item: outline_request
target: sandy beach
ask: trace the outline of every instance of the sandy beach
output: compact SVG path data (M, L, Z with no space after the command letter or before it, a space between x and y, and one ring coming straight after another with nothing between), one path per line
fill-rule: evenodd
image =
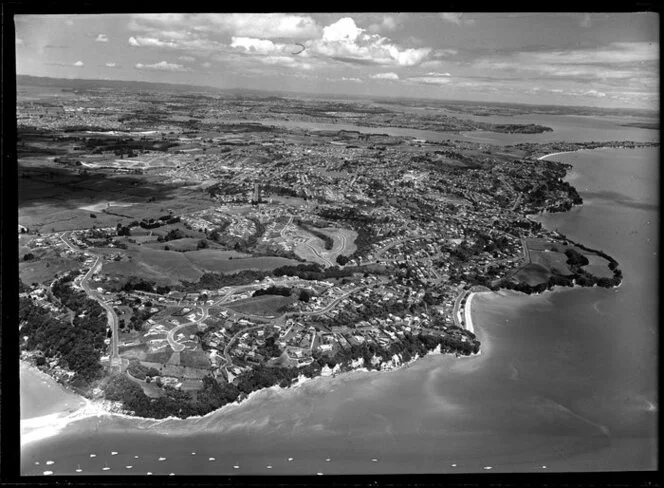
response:
M578 151L566 151L562 152L558 152L547 154L536 159L538 160L542 160L552 156L560 155L564 154L568 154L573 153Z

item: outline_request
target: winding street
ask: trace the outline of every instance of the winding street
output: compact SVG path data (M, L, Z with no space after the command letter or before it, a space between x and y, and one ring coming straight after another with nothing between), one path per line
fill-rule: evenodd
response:
M121 372L123 368L123 362L118 351L118 326L119 320L113 308L105 302L103 298L96 291L92 289L88 281L96 273L100 270L102 265L101 257L86 250L85 255L97 258L95 262L81 279L80 282L81 287L90 298L98 302L102 308L106 310L108 325L112 332L111 341L110 366L111 371ZM81 250L73 246L66 237L66 232L58 236L72 251L81 252Z
M316 311L302 312L287 312L271 320L282 320L290 316L307 315L320 315L327 312L336 306L339 302L352 294L369 286L370 285L363 285L365 286L358 287L340 296L334 300L324 308ZM228 343L223 350L224 359L226 360L226 366L233 364L229 355L229 351L232 345L237 339L239 337L246 332L252 330L266 327L268 324L261 324L242 329L232 336ZM242 315L249 315L247 314L239 314Z
M188 322L184 324L179 325L170 330L167 334L167 340L172 349L176 352L180 352L185 349L185 345L178 342L174 339L175 333L182 329L193 325L197 325L207 319L209 315L207 307L202 307L201 309L203 314L201 318L192 322Z

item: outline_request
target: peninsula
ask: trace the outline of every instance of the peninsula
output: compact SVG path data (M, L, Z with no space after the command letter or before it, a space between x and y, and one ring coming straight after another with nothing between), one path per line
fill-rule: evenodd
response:
M125 413L152 418L200 416L265 387L294 385L298 379L358 369L389 369L436 351L461 355L477 354L482 347L469 322L469 291L511 289L533 294L557 286L617 286L623 276L614 258L574 242L528 218L532 213L566 211L583 200L564 178L570 165L536 158L546 153L580 148L566 143L498 147L461 140L431 142L423 138L345 130L315 130L304 125L270 126L275 113L290 120L346 121L352 111L365 128L390 117L404 127L444 130L427 115L402 115L367 103L307 101L277 97L185 92L160 85L150 92L127 83L46 87L19 83L18 124L19 189L20 331L22 357L87 397L121 402ZM445 119L459 130L488 129L461 116ZM549 128L511 125L490 130L535 133ZM46 92L65 88L63 104L54 105ZM241 121L250 111L254 120Z

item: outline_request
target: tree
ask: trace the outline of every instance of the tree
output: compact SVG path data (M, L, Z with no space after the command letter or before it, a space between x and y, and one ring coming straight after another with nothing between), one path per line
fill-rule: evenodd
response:
M23 256L23 260L26 261L28 261L34 259L35 255L31 253L27 253Z

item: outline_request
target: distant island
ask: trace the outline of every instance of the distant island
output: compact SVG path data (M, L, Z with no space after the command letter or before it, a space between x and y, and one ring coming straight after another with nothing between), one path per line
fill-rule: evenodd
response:
M85 83L55 108L50 97L58 85L18 86L19 231L19 331L22 358L89 398L116 401L118 410L141 417L158 418L202 415L270 386L290 387L305 379L359 369L389 371L433 352L469 356L482 350L469 318L470 295L478 291L509 289L535 294L557 286L619 286L623 276L614 258L545 228L528 216L542 212L563 212L583 203L578 191L564 179L571 165L536 158L548 153L596 147L634 147L646 145L632 142L519 144L501 147L467 141L432 142L413 137L269 125L274 119L323 120L341 124L350 114L366 125L487 131L485 124L459 118L399 113L362 102L336 102L248 95L222 97L165 88L150 91L116 83L110 89ZM551 129L534 124L490 125L496 131L536 133Z

